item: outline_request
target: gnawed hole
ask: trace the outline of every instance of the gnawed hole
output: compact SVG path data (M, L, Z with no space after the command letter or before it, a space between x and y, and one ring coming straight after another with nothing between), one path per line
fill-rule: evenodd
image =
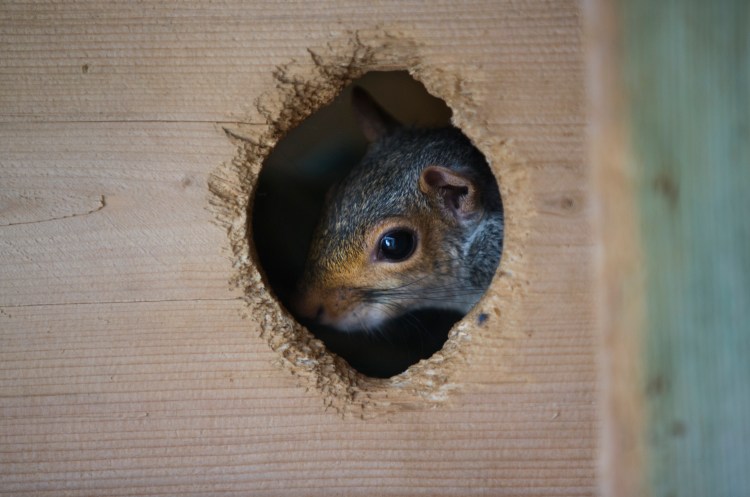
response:
M280 140L266 160L259 176L252 211L252 236L260 262L271 288L282 304L288 309L334 352L363 374L375 377L389 377L399 373L418 361L429 357L443 346L452 325L462 317L464 313L443 309L418 309L372 328L365 325L360 330L341 331L333 326L320 324L295 312L298 284L303 274L315 228L319 221L327 192L346 176L364 155L368 144L352 110L351 97L352 88L358 86L366 89L382 107L404 125L420 128L442 128L450 125L451 111L443 101L430 95L423 86L404 71L370 72L350 85L329 105L314 113Z

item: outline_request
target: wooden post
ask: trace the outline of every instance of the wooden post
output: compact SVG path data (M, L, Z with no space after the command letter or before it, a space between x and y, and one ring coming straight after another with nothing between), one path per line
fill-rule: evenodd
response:
M750 496L750 360L750 195L750 8L745 0L652 2L636 0L591 5L589 23L592 32L593 160L600 217L599 230L604 242L602 265L602 320L605 349L602 364L604 414L603 487L607 496Z

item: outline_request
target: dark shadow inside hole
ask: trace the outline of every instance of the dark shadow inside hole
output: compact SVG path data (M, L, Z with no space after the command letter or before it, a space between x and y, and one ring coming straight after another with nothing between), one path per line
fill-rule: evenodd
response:
M413 309L366 330L343 331L295 313L295 293L303 273L314 231L321 215L327 191L343 179L364 155L368 144L352 110L352 87L358 86L367 90L382 107L402 124L416 128L442 128L450 126L451 111L443 101L430 95L423 86L404 71L387 72L370 72L345 89L332 103L316 112L281 139L265 162L259 178L254 201L252 224L253 239L260 262L271 288L284 306L289 310L335 353L347 360L352 367L369 376L389 377L399 373L420 360L429 357L443 346L452 325L462 317L463 313L448 309ZM496 182L487 168L486 181Z

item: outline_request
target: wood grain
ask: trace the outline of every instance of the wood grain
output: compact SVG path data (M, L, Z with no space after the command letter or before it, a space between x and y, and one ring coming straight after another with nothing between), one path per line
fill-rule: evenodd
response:
M0 479L0 495L23 495L593 495L596 447L590 209L584 160L583 66L579 13L574 2L290 2L43 2L5 1L0 12ZM469 359L447 404L389 413L369 419L344 418L325 405L319 391L304 388L260 336L260 324L248 318L244 296L228 283L234 274L227 238L208 206L207 177L235 151L221 128L226 125L263 125L248 119L255 99L274 88L273 69L283 64L310 65L308 50L357 29L387 29L417 41L424 64L462 75L465 88L477 102L485 134L510 140L528 179L526 191L507 191L529 198L529 230L522 251L516 247L518 273L499 280L498 285L524 285L515 302L502 302L514 292L494 292L488 299L519 310L512 323L500 325L494 318L473 336Z

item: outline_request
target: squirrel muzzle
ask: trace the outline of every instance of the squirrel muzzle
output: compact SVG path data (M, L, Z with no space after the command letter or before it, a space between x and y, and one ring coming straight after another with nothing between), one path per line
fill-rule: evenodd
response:
M386 306L366 302L362 300L362 295L355 289L343 287L335 287L331 288L304 288L298 291L291 304L293 312L303 324L313 324L327 326L343 331L365 330L375 328L382 324L386 319L393 317Z
M292 309L299 318L313 323L318 324L337 327L338 323L348 310L351 301L352 293L350 290L338 288L331 289L309 288L305 288L297 291L296 295L292 298Z

